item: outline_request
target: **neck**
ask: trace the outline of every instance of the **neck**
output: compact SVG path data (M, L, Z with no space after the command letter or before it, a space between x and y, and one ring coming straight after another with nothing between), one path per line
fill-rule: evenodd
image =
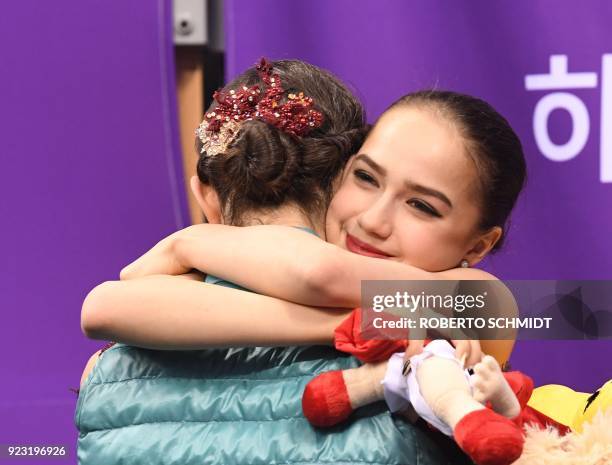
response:
M270 225L281 225L297 227L305 227L314 230L320 237L325 238L324 224L323 217L319 220L310 217L306 215L298 208L291 205L277 208L273 211L263 212L257 212L247 213L244 217L242 223L246 226L261 224Z

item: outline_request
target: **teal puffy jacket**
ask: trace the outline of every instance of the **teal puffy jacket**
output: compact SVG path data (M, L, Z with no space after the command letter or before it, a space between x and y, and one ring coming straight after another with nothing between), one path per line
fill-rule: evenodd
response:
M188 465L222 464L233 465L327 464L456 465L471 463L447 437L410 424L390 414L384 402L379 402L358 410L348 421L334 428L322 430L312 427L302 414L301 399L306 384L320 372L357 367L358 360L327 346L247 348L189 351L161 351L141 349L118 344L103 352L80 391L75 418L78 431L78 458L81 465L175 464ZM243 289L232 283L210 275L205 279L209 283Z
M382 402L360 409L344 424L325 430L313 428L302 415L301 398L305 386L312 377L324 371L354 367L360 364L357 360L326 346L227 349L190 351L154 351L117 344L103 353L80 391L75 419L78 430L78 458L81 465L158 464L242 464L263 465L286 464L453 464L470 463L446 437L392 416Z

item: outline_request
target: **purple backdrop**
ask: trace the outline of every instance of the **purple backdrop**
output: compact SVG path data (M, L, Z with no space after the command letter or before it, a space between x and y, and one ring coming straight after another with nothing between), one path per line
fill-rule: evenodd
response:
M227 0L225 4L227 78L232 77L264 55L272 59L300 58L331 70L355 88L364 101L373 122L390 103L405 93L423 88L444 88L476 95L488 101L507 117L524 143L529 173L528 185L514 215L505 249L485 263L486 269L505 279L612 279L612 85L612 4L604 0L588 0L578 5L571 2L539 1L490 2L483 0L469 2L384 0L379 1L313 0L307 2ZM533 375L538 384L561 383L578 389L593 390L612 376L609 364L612 342L520 342L512 359L513 365ZM554 79L527 76L550 73L552 56ZM538 143L533 125L536 112Z
M68 444L72 456L52 463L75 464L76 432L73 421L76 396L68 388L78 386L80 374L88 356L102 344L84 339L79 328L80 306L88 290L104 280L116 279L120 268L161 237L185 225L187 218L176 118L174 68L169 1L110 1L102 2L64 1L61 6L43 1L25 0L3 4L0 16L0 41L2 68L0 75L1 218L0 240L3 245L0 298L3 320L0 343L2 378L0 385L0 444L17 443Z
M186 224L187 216L179 155L169 0L87 2L67 0L59 8L49 2L23 0L4 4L0 18L0 89L1 219L0 240L3 246L0 306L4 320L0 330L0 443L67 443L73 455L76 432L73 425L75 397L67 388L77 386L83 365L99 344L84 340L79 329L79 310L86 292L101 281L117 277L118 269L161 237ZM605 181L612 149L601 128L610 125L612 69L602 55L612 53L606 22L612 15L612 4L589 0L577 8L551 2L470 2L469 9L452 2L330 1L291 2L287 1L226 1L227 68L229 76L254 63L259 56L301 58L328 68L359 89L373 121L393 99L409 91L434 85L476 94L489 100L509 118L525 142L530 171L529 186L516 213L506 251L488 263L488 269L505 278L610 278L612 217L609 213L612 183ZM591 391L611 375L602 368L611 348L609 343L520 343L514 363L534 375L539 383L556 382ZM549 73L551 55L567 55L569 70L597 75L580 75L569 84L580 89L526 90L526 75ZM561 162L546 158L535 141L532 125L535 108L544 96L559 92L576 95L585 105L566 95L554 96L539 104L540 114L560 102L570 105L578 131L566 111L553 111L548 125L550 142L540 133L540 142L553 158L575 158ZM563 71L563 57L552 60L556 71ZM73 456L53 463L75 463Z

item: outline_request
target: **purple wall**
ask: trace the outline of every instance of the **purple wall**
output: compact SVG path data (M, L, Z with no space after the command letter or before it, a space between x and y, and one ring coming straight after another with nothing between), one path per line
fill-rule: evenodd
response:
M0 16L0 177L0 242L3 246L0 286L0 307L4 321L0 328L0 443L67 444L73 455L76 432L73 425L75 397L67 388L77 386L84 361L101 345L84 339L79 330L79 311L84 296L96 283L116 277L119 269L163 236L187 224L187 217L177 134L169 0L88 2L67 0L60 7L46 1L22 0L5 3ZM408 91L434 85L472 93L488 99L509 118L524 140L529 160L530 183L516 214L506 251L490 262L488 268L505 278L611 278L612 251L606 241L612 234L612 182L600 183L600 154L608 142L600 139L601 115L612 106L610 95L602 91L612 74L602 72L602 54L612 53L608 21L612 13L610 3L591 1L572 8L554 2L470 3L468 10L453 2L313 0L308 2L226 1L228 74L232 76L264 55L274 58L298 57L328 68L359 89L373 120L393 100ZM536 145L532 129L534 106L548 91L526 91L525 75L548 72L551 54L567 54L571 71L596 72L597 86L568 91L584 101L590 117L590 134L580 154L570 161L554 162L544 157ZM559 382L588 391L612 376L602 368L610 343L522 342L514 362L541 382ZM553 112L550 123L551 139L559 145L569 138L571 127L567 113ZM53 463L75 463L74 456Z
M75 463L76 430L73 423L75 396L68 387L77 387L84 362L102 344L85 340L79 329L79 313L84 296L96 283L116 278L121 267L163 236L185 225L187 217L176 125L174 69L169 1L89 2L70 0L61 3L26 0L4 4L0 16L0 113L0 195L2 259L0 286L0 305L4 321L0 328L0 356L2 375L0 386L0 444L15 443L68 444L73 456L53 463Z
M611 3L604 0L588 0L581 3L546 1L491 2L484 0L470 2L383 0L379 1L313 0L306 2L229 0L225 3L227 74L230 78L264 55L273 59L300 58L331 70L355 88L364 101L373 122L390 103L407 92L435 86L472 94L487 100L509 119L524 143L529 173L528 184L513 219L506 248L487 262L485 268L505 279L612 279L612 63L612 55L607 58L604 72L604 55L612 54ZM612 376L608 363L612 342L574 342L532 341L519 343L512 364L533 375L537 383L562 383L578 389L593 390ZM570 83L555 78L556 90L526 90L526 75L548 74L551 55L566 55L568 72L591 73L572 77ZM539 132L544 150L536 143L533 126L535 107L544 96L559 92L572 94L549 97L539 107L546 118L545 105L551 101L569 102L577 120L573 129L569 111L558 109L549 113L547 129ZM563 158L567 161L553 161L546 157ZM590 123L584 124L585 109ZM577 145L565 145L572 138ZM559 68L562 60L554 59Z

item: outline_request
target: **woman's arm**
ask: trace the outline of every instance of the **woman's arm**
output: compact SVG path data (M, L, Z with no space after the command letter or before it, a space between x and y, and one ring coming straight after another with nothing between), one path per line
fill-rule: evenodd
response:
M481 270L473 269L455 269L439 273L431 273L402 263L362 256L344 250L297 229L283 226L270 226L238 227L205 224L190 227L165 239L145 255L122 271L122 280L154 273L182 273L189 269L196 268L222 277L264 294L317 306L352 307L360 306L361 290L361 280L494 280L493 276ZM492 354L501 362L507 360L513 347L513 339L506 341L483 341L483 352ZM516 305L504 306L502 316L512 317L518 314ZM513 302L510 292L500 283L509 295L508 301Z
M284 226L265 226L237 227L221 225L201 224L184 229L163 240L149 252L124 269L121 274L121 279L129 279L154 274L181 274L193 268L218 276L260 293L308 305L338 307L358 307L361 302L361 280L425 280L494 279L487 272L475 269L455 269L437 273L433 273L402 263L363 256L349 252L298 229Z
M518 317L518 308L512 294L504 284L485 271L472 268L464 269L459 268L433 273L402 263L368 257L349 252L297 229L278 226L235 227L219 225L195 225L176 237L173 254L177 261L187 268L195 268L204 270L265 294L310 305L344 307L361 307L361 280L436 280L435 292L446 293L442 286L445 280L450 294L454 292L457 282L463 280L473 281L472 286L464 282L460 287L470 294L477 294L486 289L490 304L485 307L487 317ZM516 331L506 333L504 340L480 340L480 348L483 353L491 355L501 364L508 361L513 349ZM479 350L473 353L470 362L474 363ZM487 281L486 285L474 281Z
M82 329L87 336L96 339L108 339L142 347L166 349L195 349L209 347L332 344L334 330L350 311L307 307L256 294L171 276L151 276L146 278L126 281L112 281L101 284L90 292L84 301L81 320Z

